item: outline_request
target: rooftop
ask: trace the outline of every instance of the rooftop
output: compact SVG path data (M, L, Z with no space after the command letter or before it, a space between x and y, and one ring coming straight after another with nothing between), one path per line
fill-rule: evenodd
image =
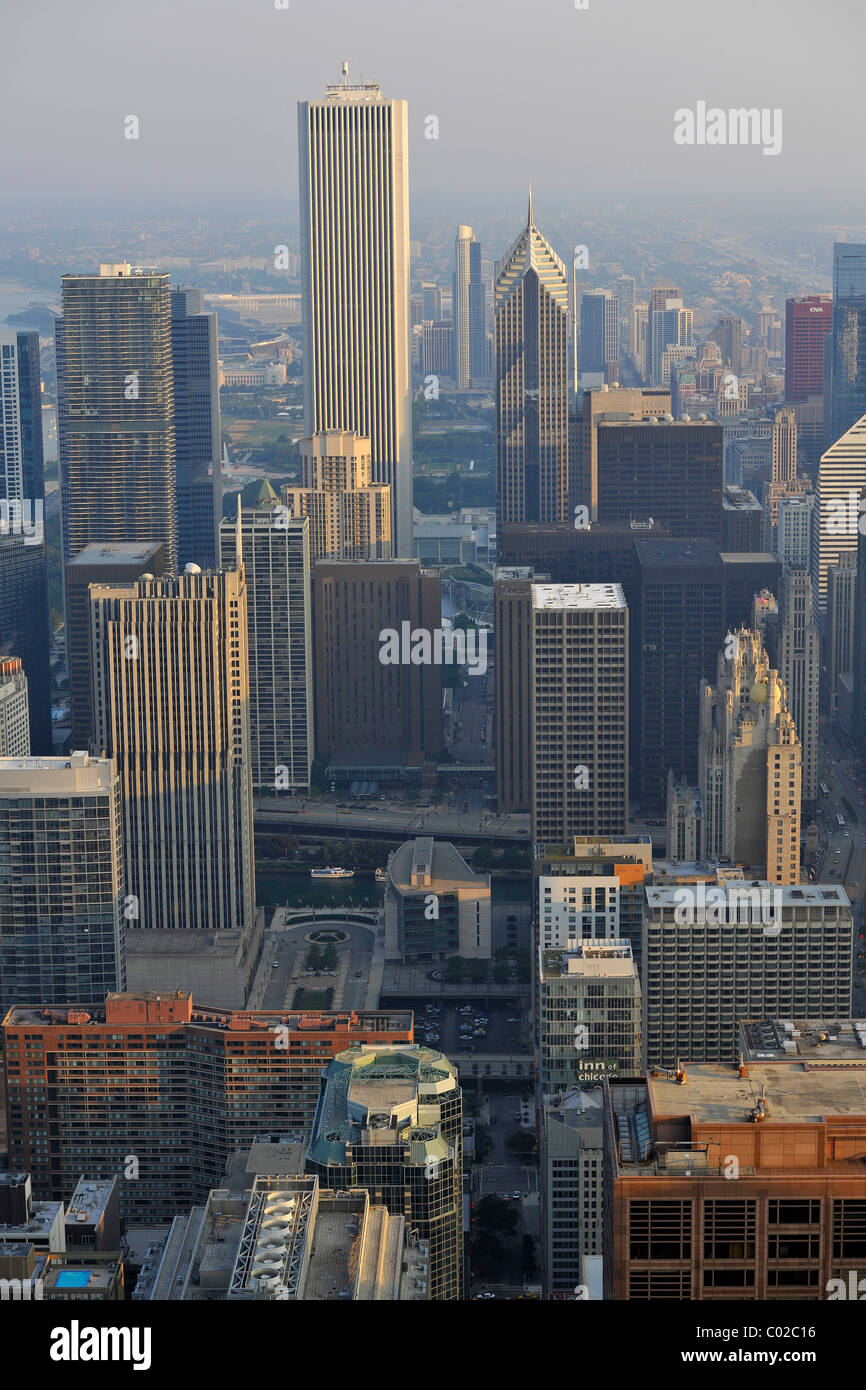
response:
M90 542L68 562L67 568L75 569L95 566L112 565L127 565L133 567L152 559L163 546L164 542L114 542L110 545L97 542Z
M425 836L404 842L389 858L389 880L399 892L409 892L421 889L438 892L445 892L472 887L480 890L486 886L489 892L489 875L475 874L452 843Z
M746 1077L740 1077L738 1066L715 1063L685 1064L685 1082L679 1085L672 1076L650 1076L647 1083L654 1119L687 1115L697 1122L720 1123L753 1123L753 1113L763 1096L766 1107L766 1122L816 1122L828 1116L854 1116L866 1118L866 1062L860 1067L831 1069L801 1061L799 1065L749 1064Z
M866 1067L866 1020L780 1020L768 1018L740 1021L740 1047L744 1059L748 1064L769 1060L779 1062L808 1063L810 1067L843 1063L861 1068Z
M103 1180L95 1179L86 1179L82 1177L78 1183L69 1204L66 1217L66 1225L85 1224L96 1225L114 1191L117 1189L117 1178Z
M771 893L773 904L780 903L782 907L808 907L851 906L848 896L843 887L820 884L790 885L782 886L761 880L726 879L719 873L720 882L713 885L713 898L707 897L707 907L723 893L726 898L741 899L744 892ZM680 888L665 885L647 887L645 891L648 906L656 910L675 909L683 902Z
M620 584L595 583L571 584L543 584L533 583L531 587L533 609L563 610L574 609L591 611L598 609L614 609L623 610L627 607L623 589Z

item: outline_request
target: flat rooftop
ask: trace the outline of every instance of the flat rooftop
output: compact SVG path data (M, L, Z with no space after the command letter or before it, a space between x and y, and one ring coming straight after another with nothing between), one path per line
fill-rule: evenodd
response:
M78 1183L69 1204L66 1215L66 1225L92 1225L98 1222L113 1192L118 1186L115 1178L103 1180L81 1178Z
M58 1213L62 1213L63 1205L62 1201L46 1200L35 1200L32 1204L32 1213L27 1220L19 1223L0 1223L0 1242L25 1240L26 1241L47 1239L57 1218Z
M411 1032L413 1020L412 1010L313 1011L281 1010L223 1010L191 1005L191 1017L174 1020L176 1026L194 1025L235 1032L263 1032L285 1025L290 1034L336 1033L368 1032L372 1033ZM107 1021L105 1004L87 1006L50 1005L43 1009L14 1005L2 1021L3 1026L46 1028L51 1027L128 1027L135 1031L164 1026L168 1018L148 1018L143 1011L139 1017L115 1015ZM162 1003L166 1008L174 1002L173 995L143 992L134 994L109 996L110 1001L118 1000L121 1010L125 1001L152 1003L157 1010ZM190 998L186 994L181 1003Z
M751 1064L762 1061L808 1063L811 1068L842 1063L866 1068L866 1020L786 1020L768 1018L740 1021L740 1049L746 1062Z
M773 894L772 902L781 902L782 907L799 907L850 906L850 901L844 889L839 885L812 884L781 886L760 880L741 880L725 881L712 885L716 899L719 891L728 898L741 899L744 891L755 890L759 893L763 890ZM653 909L676 908L682 901L678 888L666 885L646 887L646 902Z
M748 1064L746 1077L741 1077L737 1066L714 1063L685 1064L686 1081L679 1085L673 1077L649 1075L647 1083L654 1118L688 1115L696 1122L723 1123L752 1123L751 1113L764 1093L767 1109L766 1122L816 1122L827 1116L866 1117L866 1063L860 1067L833 1069L812 1066L800 1061L800 1065Z
M67 568L78 569L96 566L115 565L127 565L134 567L152 559L164 546L164 542L115 542L110 545L91 541L68 563Z
M554 584L533 583L531 587L532 607L537 610L568 610L573 609L590 611L598 609L609 609L624 610L627 606L622 585L612 583Z
M686 539L653 539L646 537L636 537L634 543L636 556L640 564L648 567L689 566L702 564L722 566L722 557L713 540L700 538Z

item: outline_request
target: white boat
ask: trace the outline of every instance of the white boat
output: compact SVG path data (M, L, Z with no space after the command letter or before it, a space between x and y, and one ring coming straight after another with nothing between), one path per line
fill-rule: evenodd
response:
M341 867L327 866L323 868L317 868L311 869L310 874L311 878L316 879L333 879L352 878L355 871Z
M378 883L387 883L387 873L386 869L380 868L375 869L375 881Z

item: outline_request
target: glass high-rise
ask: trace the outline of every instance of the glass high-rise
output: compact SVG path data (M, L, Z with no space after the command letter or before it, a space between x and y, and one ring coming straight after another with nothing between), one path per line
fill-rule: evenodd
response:
M184 288L171 291L171 332L174 386L178 568L191 561L206 569L217 568L217 531L221 518L222 495L220 454L221 442L217 314L205 312L202 290Z
M0 657L20 657L27 678L29 694L30 750L39 753L51 752L49 647L50 643L46 549L44 533L44 495L40 357L38 333L0 328Z
M830 444L839 440L866 412L866 244L850 243L834 243L833 264L832 357Z
M173 572L177 561L175 426L172 351L171 295L168 275L113 264L101 266L99 275L65 275L62 280L63 317L56 324L58 411L63 560L66 564L90 541L165 541L167 568Z

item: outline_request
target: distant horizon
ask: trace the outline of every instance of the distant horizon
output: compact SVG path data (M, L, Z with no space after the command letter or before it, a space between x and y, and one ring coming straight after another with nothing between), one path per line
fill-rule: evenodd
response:
M0 59L0 100L13 135L0 150L4 207L58 200L122 209L145 197L163 208L168 197L210 201L231 185L238 199L272 198L276 184L294 199L297 186L297 102L321 98L348 60L350 80L376 80L385 96L409 102L410 180L420 209L430 201L501 202L505 182L520 199L531 178L540 206L559 189L595 200L605 189L627 201L639 197L795 198L809 206L829 197L863 204L859 50L850 27L850 0L826 0L820 8L801 0L730 0L713 21L711 42L683 0L594 0L581 12L568 0L547 0L529 10L518 0L442 0L429 14L394 0L361 7L349 0L311 7L303 0L277 11L272 0L208 0L207 6L181 7L169 0L119 8L107 0L76 0L75 7L22 8L3 0L4 53ZM674 140L675 112L701 105L782 111L785 133L779 157L767 159L757 147L680 147ZM133 115L141 124L137 140L125 139L124 124ZM436 138L425 137L435 116Z

